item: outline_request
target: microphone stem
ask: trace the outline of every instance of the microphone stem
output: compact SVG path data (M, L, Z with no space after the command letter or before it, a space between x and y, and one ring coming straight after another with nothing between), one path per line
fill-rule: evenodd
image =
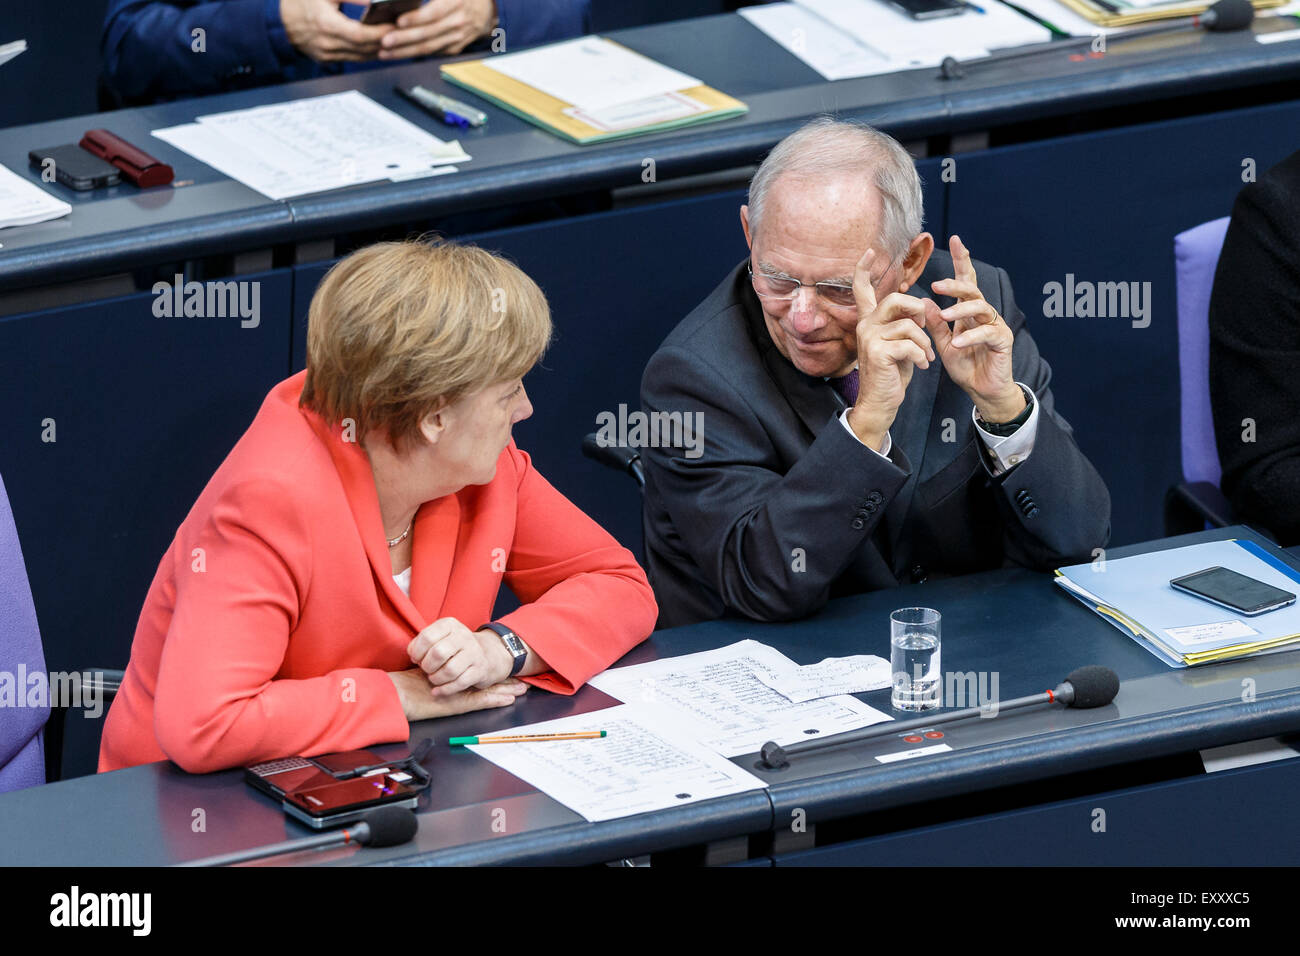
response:
M992 708L973 707L944 714L939 712L933 716L913 719L901 722L894 721L875 724L868 727L820 739L805 741L781 748L786 755L790 756L880 737L920 730L989 712ZM998 703L994 713L998 714L1048 702L1052 699L1048 693L1044 692Z
M309 837L242 851L185 862L177 865L183 867L200 867L223 866L294 852L333 846L342 846L352 843L359 843L357 837L368 838L360 829L367 824L362 823L347 829L317 836Z

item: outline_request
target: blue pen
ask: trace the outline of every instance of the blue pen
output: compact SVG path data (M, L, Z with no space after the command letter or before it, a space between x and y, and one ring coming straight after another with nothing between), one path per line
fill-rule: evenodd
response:
M488 117L484 113L448 97L444 97L420 86L413 87L409 90L398 85L393 88L397 93L446 124L466 129L483 125Z
M973 3L966 0L966 6L972 9L976 12L982 15L986 15L986 10L983 8Z

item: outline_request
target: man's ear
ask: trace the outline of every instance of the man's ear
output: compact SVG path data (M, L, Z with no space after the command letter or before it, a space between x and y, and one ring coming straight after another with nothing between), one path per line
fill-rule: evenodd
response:
M743 231L747 245L752 250L752 238L749 223L749 207L743 203L740 209L740 217Z
M905 290L914 284L924 270L934 250L934 242L932 236L927 232L922 232L912 240L902 262L900 280L901 292Z

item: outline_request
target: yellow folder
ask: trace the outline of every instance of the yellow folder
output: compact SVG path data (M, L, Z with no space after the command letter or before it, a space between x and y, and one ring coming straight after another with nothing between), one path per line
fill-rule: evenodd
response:
M1197 16L1208 10L1212 3L1198 1L1157 8L1131 8L1118 13L1111 12L1087 0L1059 0L1065 5L1091 22L1106 27L1122 27L1165 19ZM1281 6L1290 0L1250 0L1256 9L1267 9Z
M684 126L743 115L748 107L742 102L704 84L672 93L689 113L667 119L653 120L613 129L593 118L584 119L582 111L572 105L490 67L484 58L444 65L440 73L448 82L472 91L500 107L565 139L581 145L678 128Z

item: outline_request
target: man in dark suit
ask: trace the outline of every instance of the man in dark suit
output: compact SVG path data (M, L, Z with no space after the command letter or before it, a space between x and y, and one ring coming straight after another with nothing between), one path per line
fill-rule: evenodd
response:
M910 157L894 140L864 125L821 118L779 143L756 173L740 218L752 254L667 337L644 371L641 398L651 433L670 440L644 449L646 565L661 607L660 626L672 626L734 613L761 620L791 619L813 613L831 597L1012 564L1041 568L1090 559L1109 537L1109 495L1054 407L1048 366L1034 346L1004 270L973 261L957 236L946 254L922 231L920 182ZM702 427L702 444L675 442L667 424L674 413Z
M100 44L104 61L103 86L114 106L134 105L390 65L414 57L450 55L490 45L497 52L583 35L589 30L590 0L427 0L392 24L368 25L357 22L369 4L329 0L109 0Z
M1300 355L1300 152L1295 153L1243 188L1237 196L1216 271L1209 309L1209 379L1216 438L1222 469L1222 488L1240 519L1272 532L1284 546L1300 543L1300 382L1297 378Z

